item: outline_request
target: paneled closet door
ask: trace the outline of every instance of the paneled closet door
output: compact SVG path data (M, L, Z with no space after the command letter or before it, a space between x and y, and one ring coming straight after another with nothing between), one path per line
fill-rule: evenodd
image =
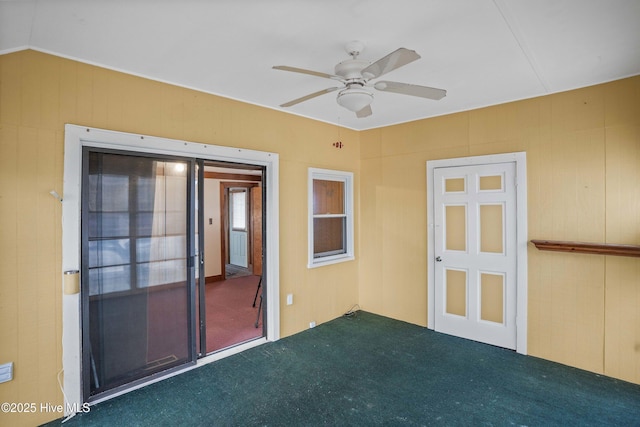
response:
M451 167L434 169L435 247L435 330L442 332L511 349L516 349L517 256L516 249L516 192L514 163L498 163L482 165Z

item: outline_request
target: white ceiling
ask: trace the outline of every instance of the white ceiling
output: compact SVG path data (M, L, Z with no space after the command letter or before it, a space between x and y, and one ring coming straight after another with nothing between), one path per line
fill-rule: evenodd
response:
M30 48L101 66L359 130L368 129L582 87L640 74L640 0L241 0L30 0L12 1L0 0L0 54ZM335 64L348 58L343 45L352 40L361 40L367 46L359 58L374 61L402 46L417 51L423 58L385 75L383 79L447 89L447 96L439 101L375 91L372 116L360 119L335 103L336 91L285 109L279 104L337 84L333 80L271 69L272 65L287 65L333 74Z

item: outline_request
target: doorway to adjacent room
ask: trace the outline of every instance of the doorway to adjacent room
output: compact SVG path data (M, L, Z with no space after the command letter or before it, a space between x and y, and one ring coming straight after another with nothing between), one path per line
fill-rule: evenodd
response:
M205 341L200 343L201 350L207 354L264 336L265 305L261 303L263 299L263 230L264 218L263 188L264 176L262 168L245 164L234 164L207 161L203 163L202 190L204 269L204 291L199 294L205 302L203 320L206 325Z

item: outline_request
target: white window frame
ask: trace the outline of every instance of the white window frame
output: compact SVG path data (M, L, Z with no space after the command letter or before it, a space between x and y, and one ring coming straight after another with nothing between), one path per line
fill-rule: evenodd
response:
M353 202L354 198L353 193L353 173L351 172L314 168L308 168L308 268L313 268L353 260L355 259L354 252L354 227ZM345 252L340 254L324 256L319 258L314 258L314 218L319 217L328 217L324 215L314 215L313 208L313 181L316 180L336 181L344 183L344 216L346 217L345 226Z

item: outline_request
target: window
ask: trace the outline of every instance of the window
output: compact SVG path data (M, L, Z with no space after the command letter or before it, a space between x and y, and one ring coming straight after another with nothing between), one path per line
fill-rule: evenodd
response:
M310 268L354 259L353 242L353 173L347 172L309 168L309 186L308 190L309 198L309 258L308 267Z
M247 189L239 189L234 188L230 189L231 201L230 205L231 209L232 229L235 231L247 231L247 193Z

